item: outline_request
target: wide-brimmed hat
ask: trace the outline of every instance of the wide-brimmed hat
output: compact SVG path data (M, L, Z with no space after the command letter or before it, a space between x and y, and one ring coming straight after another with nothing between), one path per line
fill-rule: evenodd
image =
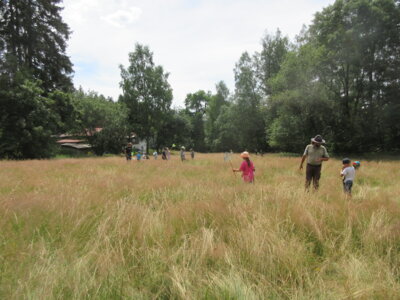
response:
M321 135L317 135L313 138L311 138L311 141L318 144L325 144L325 140L323 139Z
M249 158L250 157L248 152L246 151L243 152L239 155L243 158Z

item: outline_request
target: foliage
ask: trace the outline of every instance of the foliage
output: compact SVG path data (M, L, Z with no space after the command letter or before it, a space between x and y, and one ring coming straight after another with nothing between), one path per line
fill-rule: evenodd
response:
M205 140L207 144L211 151L218 151L217 142L218 137L220 130L216 123L218 118L219 117L224 106L229 105L229 90L224 82L220 80L220 82L216 84L216 93L209 98L208 106L206 111L205 132Z
M235 86L234 107L232 107L232 111L234 114L234 119L232 121L236 126L236 138L241 149L245 149L249 151L254 151L265 148L266 144L264 132L265 125L263 111L263 104L262 93L257 85L254 61L247 52L244 52L236 65L235 71Z
M127 143L129 134L127 121L128 117L128 112L122 103L114 103L111 99L107 99L103 96L93 92L86 93L81 90L74 93L74 104L78 115L76 121L74 132L81 134L88 134L88 140L93 147L94 151L97 155L102 155L107 152L110 153L120 153L123 146ZM96 128L101 128L100 132L96 131Z
M176 109L170 111L162 127L159 131L157 135L156 142L156 149L161 149L164 147L169 147L171 148L173 144L186 146L188 147L193 144L191 137L193 129L190 116L186 110L180 110Z
M119 97L119 102L124 103L128 109L128 118L131 129L140 137L146 139L148 148L150 139L154 137L159 132L163 125L169 112L172 99L172 90L168 82L169 73L165 73L162 66L156 66L153 61L153 54L146 45L135 44L135 51L129 54L129 66L126 68L120 65L122 81L120 85L124 93Z
M282 62L283 62L289 50L289 41L288 37L282 37L281 31L277 28L276 34L272 35L266 34L262 40L262 50L260 53L256 53L255 56L256 64L255 71L261 90L264 95L269 95L272 93L271 88L269 84L270 79L277 75L280 70Z
M17 1L0 1L0 16L2 16L0 23L0 62L2 71L6 71L10 74L15 74L20 70L28 71L34 78L42 81L42 88L45 93L59 89L64 91L72 89L72 83L70 75L72 72L72 64L66 54L66 42L69 37L69 29L67 24L62 21L61 14L62 8L59 6L62 0L21 0Z
M55 143L51 138L52 135L62 132L71 126L74 121L74 110L69 93L73 87L70 75L72 71L72 65L68 57L65 53L69 31L68 26L61 20L59 0L23 0L19 1L0 1L0 99L1 123L0 138L0 157L18 159L51 157Z
M40 87L40 82L25 79L24 76L17 74L17 78L12 82L15 86L6 85L5 81L0 81L0 149L0 157L12 159L35 158L46 158L51 156L54 150L54 141L51 136L56 129L57 117L51 110L55 102L54 100L43 96L43 91Z
M224 152L232 150L239 151L241 150L238 142L237 123L233 121L236 114L235 107L232 103L232 105L225 105L221 107L221 111L215 123L215 127L217 128L218 132L217 137L213 143L213 148L217 151Z
M396 122L400 115L398 103L400 90L399 80L400 62L399 58L400 38L398 27L400 20L400 8L391 0L366 1L362 0L345 1L339 0L332 5L317 13L312 25L303 35L298 46L287 55L279 72L269 82L272 88L272 93L268 103L267 126L267 139L274 148L292 152L298 143L288 144L283 140L297 138L308 139L316 134L324 134L332 150L336 152L358 152L392 150L399 149L398 144L399 129Z
M210 101L211 103L212 96L210 92L206 93L204 90L200 90L195 93L187 95L185 101L186 113L190 118L192 131L191 132L191 143L193 143L189 146L194 148L198 151L206 151L207 149L205 138L205 118L206 112L210 110L208 108Z
M322 48L323 52L319 68L320 79L333 93L334 113L337 120L333 137L337 150L386 150L392 148L398 142L387 139L389 128L385 127L385 111L388 107L397 108L398 98L393 97L394 93L398 94L400 90L399 79L400 58L399 54L400 38L398 27L400 20L400 7L390 0L382 0L372 1L360 0L346 1L338 0L332 5L317 14L310 30L310 40ZM357 141L349 142L355 137Z
M316 79L316 72L321 51L317 48L307 44L294 51L288 53L286 58L282 65L279 73L269 81L273 95L269 99L268 104L266 121L267 125L266 130L269 145L275 149L285 151L298 152L311 137L318 133L323 135L328 141L331 136L330 125L332 121L331 104L328 100L330 95L326 88Z

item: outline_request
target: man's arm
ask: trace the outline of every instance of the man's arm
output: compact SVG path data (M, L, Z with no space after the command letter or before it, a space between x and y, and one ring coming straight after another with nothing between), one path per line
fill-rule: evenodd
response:
M303 164L305 160L308 155L308 147L310 146L306 146L305 150L303 154L299 168L301 170L303 168Z
M303 155L301 161L299 169L301 170L303 168L303 164L307 156L308 155Z
M321 162L324 161L328 161L329 159L329 157L320 157L322 158L319 158L316 160Z
M320 162L327 161L329 160L329 155L325 147L323 149L324 151L323 156L320 158L316 160Z

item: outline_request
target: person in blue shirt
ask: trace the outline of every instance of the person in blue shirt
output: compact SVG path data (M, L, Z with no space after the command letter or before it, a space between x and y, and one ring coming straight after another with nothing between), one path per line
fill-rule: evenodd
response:
M141 153L138 151L138 154L137 152L136 157L137 161L140 161L142 157Z

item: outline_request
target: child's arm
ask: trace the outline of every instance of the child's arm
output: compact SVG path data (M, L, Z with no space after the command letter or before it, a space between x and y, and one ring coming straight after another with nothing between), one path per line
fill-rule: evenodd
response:
M240 168L236 169L232 169L235 171L233 172L239 172L244 171L243 162L240 167Z

